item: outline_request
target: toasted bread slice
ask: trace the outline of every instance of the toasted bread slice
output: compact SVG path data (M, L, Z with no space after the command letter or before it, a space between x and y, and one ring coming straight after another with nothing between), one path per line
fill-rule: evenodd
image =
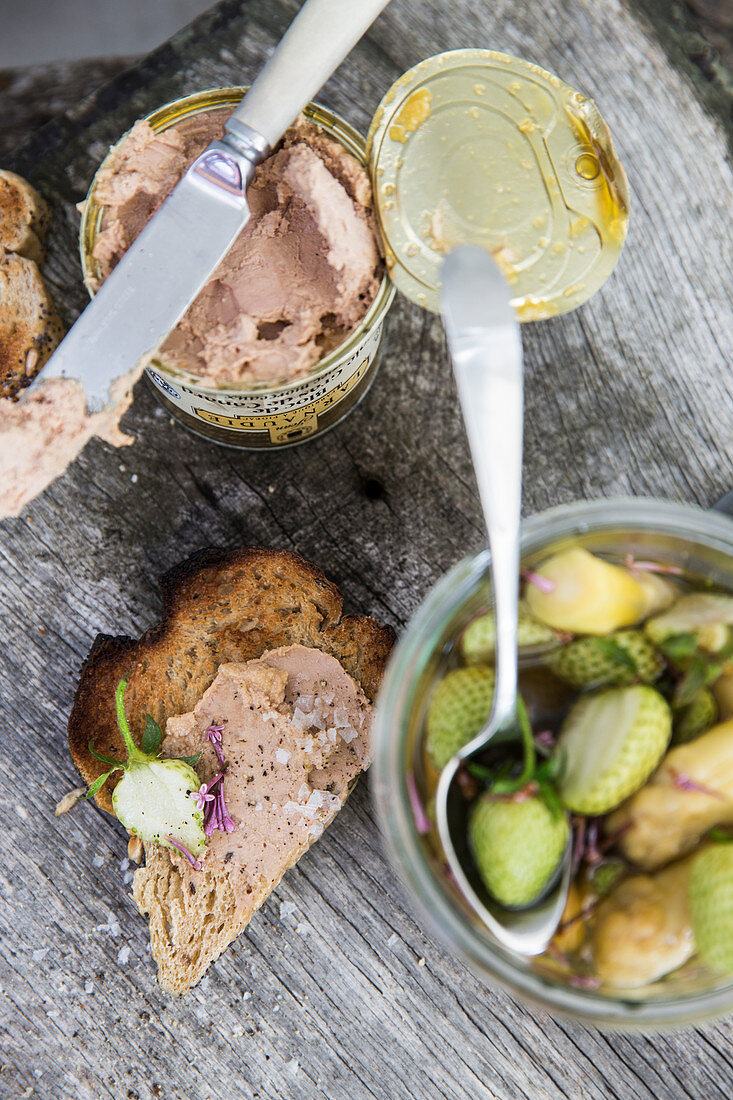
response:
M0 169L0 254L3 250L21 255L38 263L42 262L44 255L42 240L47 231L50 219L50 213L47 204L33 187L22 177L12 172Z
M15 397L32 379L61 340L63 329L36 263L30 259L10 253L2 254L0 249L0 397Z
M114 756L125 755L115 716L114 693L117 682L127 677L126 709L135 740L140 740L146 713L152 715L164 729L167 719L194 711L221 667L251 661L267 651L298 644L331 654L357 683L368 700L374 701L394 639L394 631L370 618L342 614L342 594L316 567L291 552L249 547L233 551L203 550L162 577L163 612L160 625L139 638L98 636L83 667L68 726L69 745L75 764L88 784L105 770L89 751L90 740L97 751ZM149 917L152 947L163 987L178 994L188 989L242 929L276 884L277 878L257 884L245 908L238 904L229 874L215 869L198 873L192 891L187 863L169 850L153 844L146 847L146 866L136 871L134 895L141 911ZM97 803L111 812L112 779L98 792ZM289 867L308 846L310 839L295 851Z

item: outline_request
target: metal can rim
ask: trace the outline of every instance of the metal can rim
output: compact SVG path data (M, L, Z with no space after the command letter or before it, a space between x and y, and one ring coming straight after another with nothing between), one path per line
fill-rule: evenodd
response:
M397 292L385 268L381 284L369 309L354 331L341 343L298 378L276 382L228 382L224 385L216 386L202 384L200 377L152 359L150 367L177 383L196 388L203 394L249 393L275 396L291 390L296 386L326 373L343 358L353 352L366 335L387 313ZM181 119L197 114L201 110L235 105L247 91L248 85L204 89L170 101L142 117L159 133ZM91 283L95 275L92 250L101 225L103 210L96 202L95 189L99 174L130 131L131 126L115 142L95 171L84 201L79 236L79 248L84 282L90 297L95 295ZM316 103L308 103L303 113L337 140L369 170L365 138L345 120L334 112Z

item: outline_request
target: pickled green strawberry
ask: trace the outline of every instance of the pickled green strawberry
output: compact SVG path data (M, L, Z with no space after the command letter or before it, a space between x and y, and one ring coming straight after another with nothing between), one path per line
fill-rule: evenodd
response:
M692 741L704 733L715 724L718 716L718 707L714 695L709 689L703 688L694 697L690 702L675 713L674 719L672 740L673 744L680 744Z
M645 633L656 646L672 638L691 635L699 648L709 653L718 653L729 645L732 639L733 615L733 597L706 593L694 593L683 596L667 611L648 620L645 626Z
M461 652L467 664L485 664L494 662L496 642L495 617L492 611L473 620L464 631L461 641ZM556 632L532 618L525 604L520 603L518 618L518 649L539 649L557 644L558 636Z
M556 751L562 755L564 767L559 788L565 805L574 812L596 816L609 812L642 786L661 759L669 743L672 725L672 714L668 704L658 691L646 685L615 688L583 698L573 706L562 726Z
M628 684L638 681L650 683L657 679L663 670L664 661L641 631L629 630L616 632L606 637L588 637L577 639L559 648L545 658L545 662L558 677L579 688L595 685L611 684L615 685Z
M705 848L695 857L690 875L688 890L688 898L697 951L703 962L714 971L724 974L733 974L733 844L721 843Z
M194 769L182 760L158 758L143 763L128 765L113 791L112 802L115 815L126 828L137 835L146 843L152 842L171 848L168 837L172 836L196 857L203 851L206 841L203 826L203 810L197 810L191 794L199 790L201 783Z
M569 834L569 825L565 814L553 815L542 798L531 797L521 801L499 800L487 793L473 805L469 825L469 842L474 861L487 890L497 901L506 906L519 907L529 905L541 895L553 876L562 857Z
M538 567L536 573L528 578L525 597L533 616L554 629L575 634L605 635L624 627L636 625L642 619L647 603L647 595L641 584L624 568L607 562L579 547L556 554Z
M616 858L609 858L592 867L588 874L588 882L594 894L599 898L607 896L627 872L628 866L623 860Z
M434 766L441 771L453 756L479 732L489 717L494 693L495 677L494 670L479 665L450 671L434 689L429 705L427 719L427 749Z
M119 770L123 773L112 794L113 811L122 825L148 843L154 843L181 851L194 866L201 868L196 859L207 843L204 829L203 798L199 807L192 795L200 790L201 784L191 760L159 757L163 731L148 715L141 749L134 743L126 716L124 701L127 684L123 679L117 686L115 698L118 725L127 750L127 760L123 762L99 753L90 745L91 754L108 766L108 771L98 777L87 792L87 798L95 795L110 776Z

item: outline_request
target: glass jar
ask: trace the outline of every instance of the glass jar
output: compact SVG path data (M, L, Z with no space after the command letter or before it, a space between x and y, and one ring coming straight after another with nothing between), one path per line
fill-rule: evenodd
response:
M379 818L391 860L432 930L480 977L548 1010L588 1023L624 1030L646 1030L692 1023L733 1011L733 979L703 976L672 977L618 998L605 991L571 988L536 972L529 961L499 946L448 882L430 846L416 831L407 785L407 774L421 772L421 749L426 709L431 690L444 668L446 654L469 621L492 603L488 578L488 551L464 559L438 582L410 622L392 656L378 700L374 724L372 784ZM724 515L674 503L640 499L623 499L565 504L532 517L523 524L521 543L522 564L535 569L543 559L572 545L617 557L630 553L640 558L662 560L710 578L715 585L733 590L733 521Z
M385 320L396 291L386 273L371 307L355 331L298 379L277 383L228 382L221 386L202 385L198 377L154 358L145 373L157 397L172 415L193 431L215 441L235 447L260 450L290 446L325 432L351 411L366 394L378 370L385 336ZM230 87L199 92L166 104L145 119L157 133L202 112L237 106L247 87ZM96 174L85 202L80 232L80 250L85 283L91 292L100 274L92 251L103 221L104 209L95 199ZM343 145L358 161L367 166L365 141L348 123L328 110L309 103L303 114Z

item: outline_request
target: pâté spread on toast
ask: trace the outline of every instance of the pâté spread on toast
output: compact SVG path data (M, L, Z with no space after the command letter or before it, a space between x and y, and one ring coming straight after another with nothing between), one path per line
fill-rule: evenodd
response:
M69 723L69 742L74 761L100 803L144 840L146 863L135 874L133 892L139 908L149 918L152 948L162 986L177 993L190 988L244 927L287 870L322 832L343 804L353 782L369 762L369 734L372 704L395 635L371 618L342 614L342 594L315 568L291 552L250 549L199 555L163 578L164 610L161 625L138 640L99 638L84 666Z

